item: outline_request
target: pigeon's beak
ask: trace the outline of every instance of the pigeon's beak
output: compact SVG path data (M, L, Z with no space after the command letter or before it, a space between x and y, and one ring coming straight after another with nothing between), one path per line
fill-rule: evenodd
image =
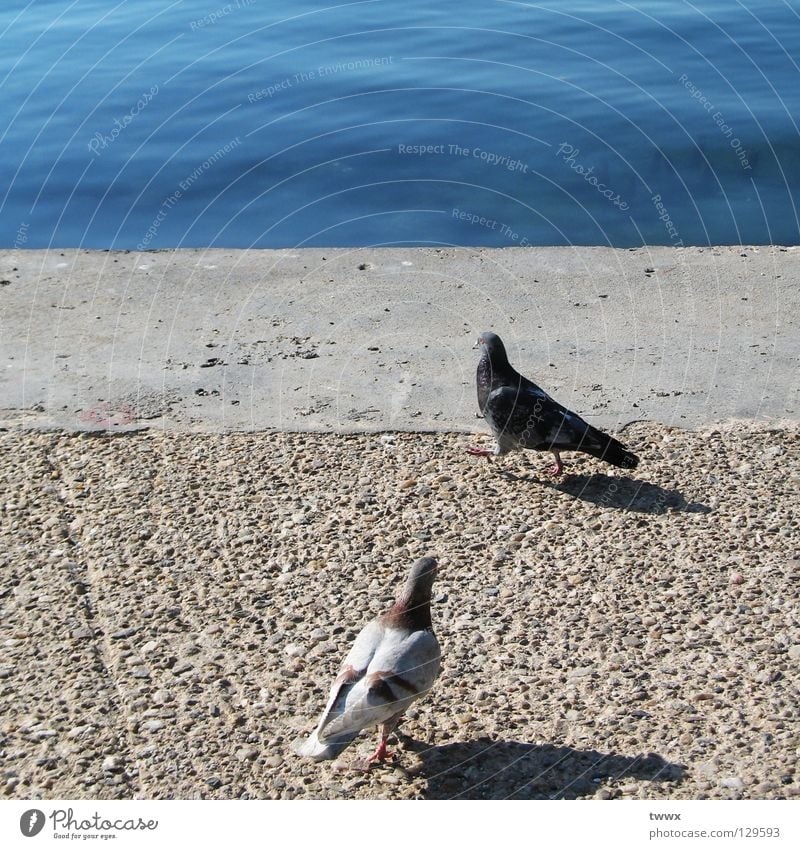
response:
M481 342L479 338L472 347L473 350L477 350L480 346Z

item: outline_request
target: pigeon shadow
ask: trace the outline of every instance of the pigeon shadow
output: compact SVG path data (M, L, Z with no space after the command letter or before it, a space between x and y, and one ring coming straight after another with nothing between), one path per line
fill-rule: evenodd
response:
M629 756L548 744L538 745L481 738L474 741L448 744L432 748L404 739L405 748L415 750L422 761L418 774L427 778L427 788L422 794L425 799L570 799L594 795L604 782L624 779L679 783L685 775L686 767L668 761L656 754ZM617 794L612 786L607 794L610 798Z
M711 513L711 508L699 502L690 503L679 491L666 489L660 486L625 476L610 476L602 473L588 474L568 474L560 481L549 481L531 477L523 478L507 471L506 476L515 481L533 480L547 487L598 506L627 511L652 514L661 514L673 512Z

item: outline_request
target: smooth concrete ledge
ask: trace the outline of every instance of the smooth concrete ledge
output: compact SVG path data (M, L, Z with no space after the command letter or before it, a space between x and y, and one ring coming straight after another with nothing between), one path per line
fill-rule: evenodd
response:
M766 422L797 421L800 249L792 247L655 248L624 250L610 248L186 250L139 253L71 250L0 252L0 425L77 430L155 428L180 431L279 430L289 431L486 430L476 418L474 341L478 332L491 328L504 338L513 363L558 399L601 427L617 428L642 418L690 428L734 418Z

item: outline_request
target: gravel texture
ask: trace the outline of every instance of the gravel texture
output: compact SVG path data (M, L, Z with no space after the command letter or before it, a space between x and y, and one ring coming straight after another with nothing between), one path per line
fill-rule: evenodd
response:
M2 587L0 682L0 792L10 798L779 798L800 796L797 756L800 536L800 453L796 427L767 430L735 423L694 433L636 422L621 437L643 460L631 477L589 458L566 454L568 476L555 483L546 475L549 457L528 452L489 462L465 455L466 434L122 434L7 431L0 434L0 560ZM398 762L363 772L352 767L375 743L364 734L334 763L299 761L289 744L313 727L340 661L362 624L388 604L413 559L429 552L441 559L432 613L443 652L443 672L430 694L416 704L399 730Z

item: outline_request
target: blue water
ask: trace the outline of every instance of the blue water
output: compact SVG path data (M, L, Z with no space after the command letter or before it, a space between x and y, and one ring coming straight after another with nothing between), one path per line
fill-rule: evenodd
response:
M178 0L39 0L0 7L0 230L2 246L154 249L181 246L256 247L356 245L789 244L800 242L800 4L781 0L658 1L573 0L568 4L497 2L490 0L367 0L336 5L304 0Z

